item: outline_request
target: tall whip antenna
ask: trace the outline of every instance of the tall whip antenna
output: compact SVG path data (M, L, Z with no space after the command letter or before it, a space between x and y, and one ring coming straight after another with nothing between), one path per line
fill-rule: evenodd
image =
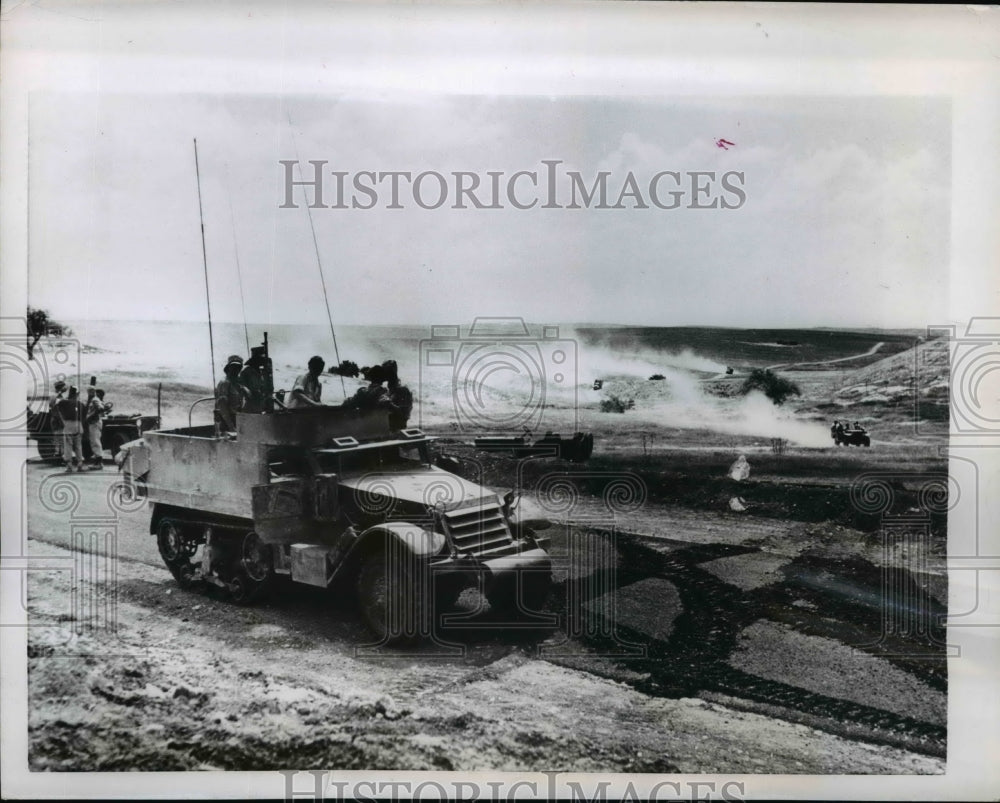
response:
M245 302L240 263L239 256L238 239L235 227L235 219L234 215L228 162L226 166L227 182L227 187L229 191L229 205L233 235L237 271L245 336L248 358L251 353L251 347L250 347L245 306Z
M207 255L205 243L205 231L203 219L202 202L200 183L200 175L197 146L197 141L195 137L194 142L194 150L198 193L201 236L206 293L206 301L208 313L211 364L212 368L212 386L214 391L216 384L214 345L212 330L211 310L207 263Z
M304 182L301 182L302 192L306 206L319 273L335 352L335 357L339 367L340 359L327 290L319 252L311 210L305 191ZM302 178L302 174L296 141L290 115L287 116L296 157L296 163L299 167L300 182ZM345 400L347 397L346 387L343 375L339 375Z

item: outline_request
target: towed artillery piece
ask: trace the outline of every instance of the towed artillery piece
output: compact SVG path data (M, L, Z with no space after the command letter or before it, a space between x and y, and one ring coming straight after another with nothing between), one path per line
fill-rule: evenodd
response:
M547 432L545 436L530 443L527 435L509 437L503 436L482 437L474 439L474 447L479 451L498 452L518 457L554 457L580 463L587 461L593 452L594 439L591 433L577 433L571 438L563 438L551 432Z
M479 584L493 608L529 615L543 606L552 582L547 541L514 520L515 495L512 491L502 498L435 465L430 438L418 429L390 430L388 411L324 407L236 414L236 433L218 435L212 425L149 432L126 448L122 464L126 487L153 506L149 532L156 537L161 557L181 587L215 586L237 603L249 603L284 580L356 593L363 619L382 644L404 643L432 635L440 612L452 605L464 588Z

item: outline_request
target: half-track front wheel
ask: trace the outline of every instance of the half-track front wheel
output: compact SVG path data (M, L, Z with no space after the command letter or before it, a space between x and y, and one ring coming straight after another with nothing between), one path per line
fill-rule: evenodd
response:
M361 617L365 624L378 639L380 644L398 646L413 643L419 639L424 621L425 595L421 594L413 571L400 560L393 560L390 552L380 549L371 552L363 558L357 581L357 595Z

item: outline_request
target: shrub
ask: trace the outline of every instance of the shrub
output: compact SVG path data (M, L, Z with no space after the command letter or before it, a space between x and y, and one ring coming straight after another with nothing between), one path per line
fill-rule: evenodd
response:
M618 396L614 395L610 395L600 401L600 408L601 412L610 412L621 413L634 408L634 399L629 399L625 400Z
M801 391L795 383L781 377L769 369L753 369L748 377L744 382L740 390L741 394L745 395L754 390L761 390L775 405L781 405L792 395L801 396Z

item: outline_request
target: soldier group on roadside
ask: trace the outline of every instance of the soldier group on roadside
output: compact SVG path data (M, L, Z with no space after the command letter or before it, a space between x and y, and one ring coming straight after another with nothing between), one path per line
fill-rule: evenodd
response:
M113 403L104 399L105 391L93 385L88 387L88 397L85 404L80 398L78 388L60 380L54 386L55 393L49 400L50 426L53 433L61 434L64 460L67 472L84 471L83 437L86 433L91 450L92 468L103 469L103 449L101 441L104 418L113 410Z
M236 431L236 412L262 412L268 409L269 391L264 371L266 360L263 347L254 347L245 365L240 355L229 355L224 370L225 377L217 386L215 392L215 418L218 431ZM356 392L354 396L344 401L343 406L348 409L369 410L380 408L388 411L390 428L396 430L405 428L413 407L413 395L400 381L395 360L388 360L379 365L360 369L353 363L346 361L329 372L349 376L363 375L369 384ZM288 409L299 409L323 406L321 376L327 363L318 355L309 359L307 372L297 377L285 403L275 398L275 403Z

